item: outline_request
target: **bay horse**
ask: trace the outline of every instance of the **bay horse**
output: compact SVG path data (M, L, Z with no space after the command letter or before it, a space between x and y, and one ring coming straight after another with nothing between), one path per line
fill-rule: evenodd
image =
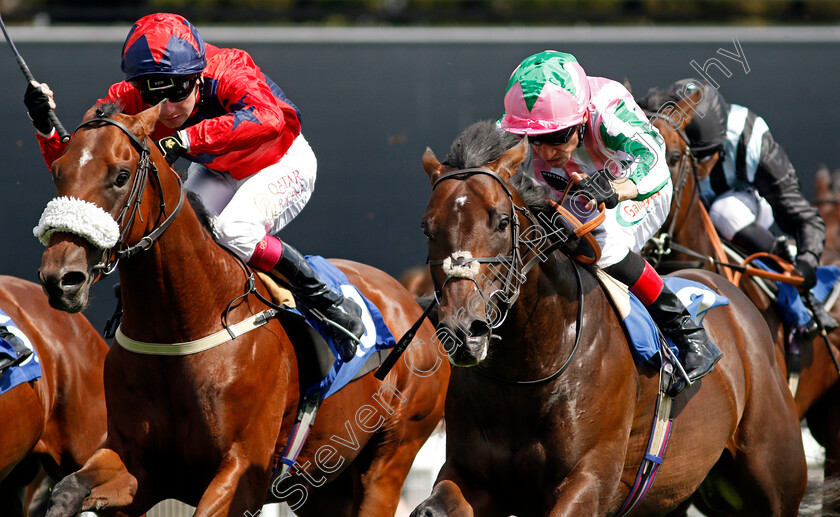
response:
M446 342L453 368L445 409L446 459L430 497L415 509L413 517L472 516L482 517L616 515L630 491L646 451L659 387L658 369L647 365L636 366L616 312L592 270L578 265L561 250L539 257L533 244L525 245L525 235L533 235L537 218L532 210L547 194L521 173L513 175L529 150L526 138L513 147L491 120L469 126L453 143L448 157L442 164L428 148L422 161L433 190L421 223L428 240L428 255L440 299L438 335ZM705 270L681 273L729 299L730 304L709 311L704 322L708 333L725 354L712 372L675 397L671 439L654 484L632 515L663 515L688 506L684 502L702 485L710 496L719 488L734 503L725 515L795 515L806 486L805 460L793 400L777 368L771 337L752 303L734 285ZM513 265L508 275L499 264Z
M815 176L815 203L826 225L826 246L836 250L840 247L840 168L831 173L827 167L823 165L818 170Z
M666 143L666 154L674 183L674 194L671 213L663 228L672 241L700 255L724 262L731 261L722 248L720 239L699 197L696 163L688 143L684 130L694 113L691 107L699 101L699 92L667 107L663 93L652 88L645 99L646 109L659 110L648 114L652 124L658 129ZM840 479L840 378L833 359L840 356L840 332L834 331L827 335L828 342L821 336L815 337L810 346L800 349L799 361L800 371L794 397L799 418L805 418L812 435L825 449L824 479ZM787 378L790 356L787 350L784 325L774 303L763 289L748 275L737 277L731 277L756 305L773 335L779 369ZM667 260L686 266L696 259L696 255L675 250L667 256ZM840 512L840 501L833 489L826 491L825 510ZM821 261L823 265L831 264L840 266L840 254L826 245ZM701 261L693 266L715 270L723 274L731 273L731 269L722 266L716 267L711 261ZM840 304L835 303L829 312L833 317L840 318Z
M26 513L24 506L24 491L43 468L50 477L58 479L80 468L104 439L106 428L105 401L102 370L108 348L104 340L82 314L69 314L52 309L39 285L16 277L0 275L0 308L26 337L36 352L41 365L42 377L20 384L0 395L0 472L0 507L4 516L23 517Z
M119 332L133 340L161 345L157 353L135 353L115 343L105 361L104 381L108 412L108 437L81 469L57 484L50 500L49 517L69 517L83 510L120 510L134 516L164 499L172 498L196 506L196 517L256 515L266 500L286 500L300 516L392 516L397 508L401 487L416 454L441 418L450 369L431 341L433 327L427 322L419 329L412 347L382 383L368 374L325 400L291 474L269 494L275 452L291 434L303 388L299 354L308 350L306 342L296 349L291 329L276 317L222 345L188 355L165 355L175 344L190 342L223 332L224 315L231 325L263 312L269 295L263 282L214 241L190 204L184 204L181 181L148 137L159 116L160 104L134 116L119 113L119 106L92 107L51 171L60 197L94 205L98 217L118 222L122 236L113 250L102 249L87 238L63 230L52 233L38 273L53 306L70 312L83 308L102 259L112 270L117 253L123 312ZM413 298L394 278L370 266L338 259L334 262L363 294L378 306L393 336L400 336L423 312Z

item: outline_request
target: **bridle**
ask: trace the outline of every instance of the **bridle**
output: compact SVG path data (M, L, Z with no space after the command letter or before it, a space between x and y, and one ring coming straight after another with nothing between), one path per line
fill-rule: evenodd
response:
M474 276L468 279L473 281L486 304L490 305L494 296L498 296L504 306L504 315L492 324L488 324L492 336L492 330L502 325L510 309L518 298L521 286L525 281L528 273L536 264L545 260L547 256L562 245L563 239L556 239L543 249L536 251L531 259L523 264L525 254L520 249L521 245L528 244L521 237L520 224L517 213L523 215L534 225L538 225L528 208L516 204L513 194L505 181L494 171L481 167L455 170L441 175L432 185L433 190L442 182L448 180L465 180L476 175L485 175L494 179L502 188L511 202L511 251L507 256L483 257L463 257L457 260L456 266L466 266L472 263L480 263L501 264L508 269L502 290L496 289L487 298ZM540 385L556 379L569 367L580 343L580 325L583 319L583 294L582 281L578 267L574 260L569 259L575 273L579 298L575 339L571 353L564 363L553 373L543 378L531 380L515 380L497 376L483 369L477 369L482 375L501 382L520 385ZM442 289L451 279L460 277L448 275L441 286L439 285L432 274L436 301L440 302ZM443 266L446 260L428 259L427 263L431 266Z
M180 195L178 204L171 214L167 215L162 186L158 170L150 158L150 149L146 142L141 140L132 132L121 123L109 118L100 116L84 121L74 130L74 135L80 128L96 124L100 127L110 125L117 127L128 137L132 145L140 153L136 172L133 176L130 193L116 220L121 229L117 243L112 248L104 250L101 261L90 269L99 271L102 276L110 275L116 268L120 259L127 259L138 253L151 247L156 239L160 237L171 224L182 208L186 195L180 176L175 175L178 179ZM125 240L136 218L142 219L139 210L146 187L148 183L150 172L161 194L159 219L164 218L155 228L139 240L136 244L124 247Z
M505 314L518 298L521 286L528 271L535 265L538 258L532 259L520 269L523 259L523 255L520 248L521 240L520 223L516 213L522 214L533 224L537 224L527 208L516 204L512 192L504 180L494 171L484 168L470 168L451 171L440 176L432 185L433 190L442 182L448 180L465 180L476 175L485 175L494 179L503 188L511 203L511 222L512 244L510 254L503 256L499 255L492 257L451 257L452 266L465 267L474 262L480 263L500 264L508 269L504 277L503 290L496 289L484 301L489 304L494 297L498 297L504 306ZM443 284L439 285L432 274L436 300L440 302L442 289L451 280L459 277L448 275ZM427 259L429 266L442 266L446 260L437 260ZM476 279L473 277L468 279L473 281L484 299L484 294ZM490 328L496 328L502 324L503 318Z
M658 236L649 240L656 248L651 253L655 255L657 263L665 255L669 254L673 246L672 237L677 229L676 224L681 211L683 191L690 175L694 176L695 184L688 206L692 205L699 191L699 180L696 163L696 159L691 149L690 141L683 129L678 127L671 117L655 112L645 112L649 119L656 119L663 120L671 126L685 143L685 147L680 157L679 167L677 175L673 182L673 194L674 206L670 213L669 221L666 230L660 232Z

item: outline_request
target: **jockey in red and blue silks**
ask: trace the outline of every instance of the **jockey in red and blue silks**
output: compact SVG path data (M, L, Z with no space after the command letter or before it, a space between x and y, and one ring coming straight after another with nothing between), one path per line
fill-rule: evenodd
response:
M500 122L501 128L510 133L529 136L533 158L523 167L534 180L548 186L555 201L559 201L569 181L574 182L574 194L563 198L563 205L583 221L594 218L596 205L603 201L607 209L604 222L592 232L603 251L598 265L611 275L626 284L645 306L662 331L677 347L688 377L693 381L709 373L722 354L718 347L710 341L703 327L694 323L685 306L655 271L638 253L644 243L659 230L668 213L672 192L670 175L665 158L664 141L636 104L632 96L620 83L604 78L588 77L573 55L555 51L545 51L526 58L511 75L504 100L505 113Z
M301 112L243 50L218 48L204 43L197 29L180 15L161 13L143 17L134 24L123 45L122 62L125 80L111 86L106 97L98 103L119 103L125 113L133 115L163 101L159 118L151 136L171 165L180 156L191 162L185 188L197 194L211 215L216 240L255 268L286 280L304 304L318 310L337 325L329 325L343 361L354 357L358 340L364 332L359 305L326 286L298 251L274 236L304 208L315 186L317 159L301 131ZM48 86L31 83L26 91L25 102L38 134L43 155L48 167L65 149L46 115L55 104Z

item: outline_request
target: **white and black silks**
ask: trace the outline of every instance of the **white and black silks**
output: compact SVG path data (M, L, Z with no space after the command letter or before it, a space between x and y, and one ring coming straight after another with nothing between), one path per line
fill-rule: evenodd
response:
M784 150L774 139L765 121L746 107L727 103L718 90L698 79L684 79L673 84L666 90L677 99L686 97L686 90L700 85L704 93L695 107L695 113L685 130L695 155L721 153L720 159L709 175L700 185L704 200L707 206L718 196L729 191L752 187L769 203L776 223L781 230L796 239L799 254L809 252L818 258L822 255L825 239L825 225L816 208L802 197L800 184L794 168Z

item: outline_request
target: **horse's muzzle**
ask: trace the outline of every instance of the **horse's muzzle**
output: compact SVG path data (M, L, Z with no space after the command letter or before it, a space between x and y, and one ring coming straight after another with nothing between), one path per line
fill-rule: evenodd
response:
M462 322L457 325L452 325L452 322L442 321L437 330L438 337L443 344L452 365L460 367L476 366L487 357L491 333L488 324L482 320L472 320L465 329Z
M57 236L53 236L51 244L47 247L42 256L42 262L38 272L39 280L52 308L68 312L80 312L87 306L89 298L89 291L92 280L89 261L89 245L81 244L74 241L83 239L73 237L63 239Z

